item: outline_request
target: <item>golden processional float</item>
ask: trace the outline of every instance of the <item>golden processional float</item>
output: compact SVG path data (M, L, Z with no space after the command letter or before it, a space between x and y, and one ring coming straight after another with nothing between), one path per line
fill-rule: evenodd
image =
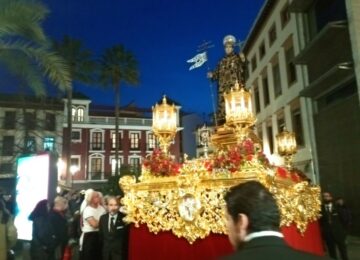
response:
M285 157L286 167L279 167L271 165L263 153L260 141L251 128L256 120L252 112L251 93L237 83L229 93L224 94L225 101L226 123L222 126L218 127L215 132L209 139L216 149L213 154L191 160L186 160L181 164L176 162L168 151L168 147L174 138L178 129L176 106L168 104L165 96L161 104L156 104L153 108L153 130L160 144L160 150L156 150L143 161L142 174L138 181L132 176L125 176L120 179L120 185L124 192L122 203L127 213L125 221L132 223L138 228L141 224L146 224L150 232L157 233L163 231L170 231L178 237L184 237L191 245L195 240L205 238L211 233L226 234L224 208L225 204L223 196L230 187L240 183L252 180L258 181L265 185L275 197L279 206L281 214L281 226L288 226L294 224L301 233L305 232L308 224L319 217L320 205L319 187L310 185L299 172L291 167L291 158L296 152L295 134L285 130L276 137L277 141L279 154Z

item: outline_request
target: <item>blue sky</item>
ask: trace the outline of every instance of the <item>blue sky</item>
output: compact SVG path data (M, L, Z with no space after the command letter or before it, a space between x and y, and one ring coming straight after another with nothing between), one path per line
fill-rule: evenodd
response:
M140 74L140 84L136 87L130 87L122 84L121 99L122 106L132 101L141 107L151 107L164 93L180 103L185 111L189 112L208 113L212 111L212 106L209 82L206 77L207 65L192 71L188 71L189 65L186 61L197 53L197 47L205 40L211 42L216 46L208 51L209 66L212 70L218 61L224 54L222 40L225 35L232 34L241 40L245 39L264 1L260 0L158 0L48 0L43 2L50 8L51 12L44 25L47 33L55 39L61 39L66 34L83 41L86 46L94 51L95 55L99 57L104 49L120 43L132 52L138 61ZM97 104L113 105L113 92L109 90L102 90L96 87L89 87L75 84L75 89L85 93Z

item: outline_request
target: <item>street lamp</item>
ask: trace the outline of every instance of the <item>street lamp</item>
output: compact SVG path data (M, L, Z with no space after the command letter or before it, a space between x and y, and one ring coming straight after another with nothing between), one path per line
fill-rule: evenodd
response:
M167 102L166 96L164 94L161 104L156 104L155 107L152 107L153 113L153 123L152 128L155 135L159 141L161 150L165 153L168 153L168 149L177 132L177 110L174 104L170 106Z
M71 183L72 185L71 186L73 187L73 180L74 176L79 169L80 168L76 165L71 165L70 168L71 177L72 177L71 179L72 183Z
M285 162L285 166L289 169L293 168L292 167L292 159L293 155L297 152L297 147L295 134L296 133L287 131L284 127L283 131L276 136L278 152L279 155L284 157Z
M224 94L225 104L226 121L226 125L234 128L238 143L241 142L248 134L248 128L255 124L256 119L252 111L251 93L244 88L244 86L240 86L238 82L236 82L234 88L231 88L230 92Z

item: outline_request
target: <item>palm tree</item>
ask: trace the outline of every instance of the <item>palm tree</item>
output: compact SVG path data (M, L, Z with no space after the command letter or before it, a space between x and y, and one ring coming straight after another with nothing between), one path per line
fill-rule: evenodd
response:
M69 69L70 76L73 81L78 81L86 84L90 84L95 82L93 75L95 70L96 64L92 57L92 52L84 47L81 41L70 37L65 35L62 40L58 42L54 41L54 49L64 58ZM67 88L67 129L68 137L65 144L66 154L66 186L70 186L71 180L70 170L71 152L71 144L72 122L72 88Z
M105 50L100 60L100 81L102 85L106 86L110 86L114 89L115 95L115 143L115 174L118 175L119 171L119 164L118 166L119 158L119 118L120 96L120 83L122 82L129 85L134 85L138 84L139 78L139 74L138 69L137 62L135 58L131 52L127 50L121 45L116 45Z
M63 59L50 49L50 44L41 26L49 11L44 5L37 1L15 0L0 0L0 60L10 72L22 80L38 95L45 95L44 75L52 83L62 90L65 90L71 87L71 80L65 63Z

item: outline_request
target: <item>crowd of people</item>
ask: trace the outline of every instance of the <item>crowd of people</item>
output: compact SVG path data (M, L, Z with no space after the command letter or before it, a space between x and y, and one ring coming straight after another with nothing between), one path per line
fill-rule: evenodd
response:
M66 259L65 255L71 253L71 259L89 260L96 259L113 260L127 259L128 237L128 226L123 222L124 214L120 206L120 198L112 196L103 196L100 192L91 189L80 193L68 193L62 196L58 196L51 202L44 200L38 202L29 217L33 224L33 231L30 252L31 259L55 260ZM280 213L275 199L269 191L261 184L255 181L250 181L233 187L227 192L224 198L226 203L226 218L229 239L236 252L225 259L266 259L270 256L276 256L276 259L328 259L328 258L297 251L287 245L280 230ZM321 217L319 221L324 242L329 256L333 259L337 259L337 250L342 260L347 260L346 238L351 222L351 215L342 198L334 200L330 192L322 192ZM7 209L4 200L0 199L0 259L15 259L10 249L16 244L17 234L12 215Z

